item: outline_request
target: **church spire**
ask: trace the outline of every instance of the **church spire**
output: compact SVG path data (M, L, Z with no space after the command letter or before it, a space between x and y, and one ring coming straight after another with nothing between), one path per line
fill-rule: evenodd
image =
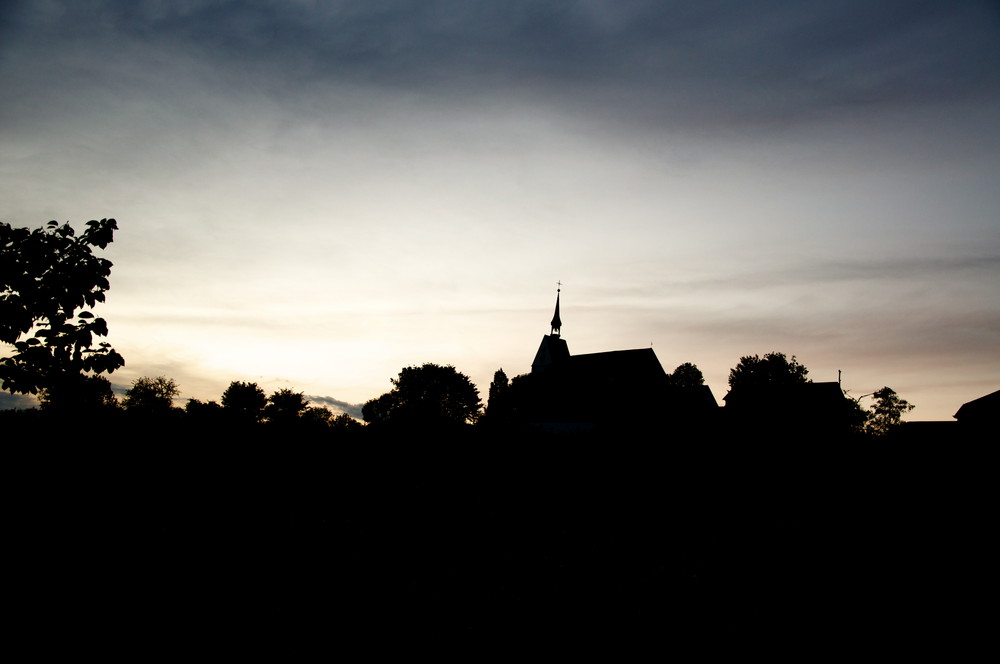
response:
M560 303L561 281L558 282L557 295L557 300L556 302L554 316L551 322L551 334L558 337L560 334L561 323L560 314Z
M542 340L532 364L532 373L543 371L555 365L568 361L570 354L566 341L560 337L561 320L560 315L560 303L561 281L557 292L554 316L551 322L551 334L543 336Z

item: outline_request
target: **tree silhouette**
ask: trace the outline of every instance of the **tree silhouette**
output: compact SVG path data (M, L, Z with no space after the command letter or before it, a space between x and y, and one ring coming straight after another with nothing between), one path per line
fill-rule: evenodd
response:
M818 426L829 426L831 418L838 421L843 420L842 405L844 397L838 386L824 386L820 393L808 389L812 382L806 377L809 371L794 358L788 359L784 353L770 352L761 357L757 355L741 357L739 363L730 371L729 380L730 392L725 396L726 410L741 431L754 430L759 434L790 439Z
M467 376L459 372L454 367L428 363L418 367L407 367L401 370L399 376L391 381L394 386L393 390L366 403L362 410L363 416L368 423L385 425L452 426L475 422L481 409L478 390Z
M214 401L203 402L194 398L190 398L185 406L185 413L189 419L201 422L211 422L218 421L222 413L222 408L220 404Z
M264 415L269 422L277 424L287 424L297 421L310 405L302 392L296 392L286 388L274 392L269 398L264 410Z
M869 413L862 406L860 402L860 398L855 398L851 396L845 391L844 393L845 399L843 420L845 424L845 429L850 435L855 436L866 433L865 428L869 419Z
M333 413L327 406L315 406L308 407L301 413L300 418L303 424L312 429L326 429L330 427L334 417Z
M489 403L502 400L509 388L509 379L501 367L495 373L489 388Z
M248 422L258 422L262 419L267 400L265 393L256 383L233 381L227 388L222 396L222 406L224 410L242 420Z
M105 376L65 373L39 391L38 397L43 409L61 413L72 412L82 412L112 411L119 408L119 403L112 389L110 381Z
M179 394L179 390L174 380L160 376L155 378L141 377L135 380L130 389L126 391L122 404L127 411L146 415L163 414L169 412L173 407L173 399Z
M508 423L511 415L510 382L506 374L501 368L496 371L489 387L489 397L487 407L481 421L484 426L498 426Z
M866 432L875 436L886 436L900 425L902 415L914 409L914 405L899 397L895 391L887 385L873 393L875 401L870 407L867 419L864 426Z
M355 431L363 429L363 425L355 419L346 413L342 412L330 421L330 427L335 430L340 432Z
M124 359L104 341L94 347L94 337L105 337L108 332L106 321L88 310L105 299L112 262L93 255L94 247L104 249L112 241L117 225L114 219L90 220L79 237L70 225L51 221L46 227L32 230L0 223L0 342L12 345L16 351L12 356L0 359L0 381L2 388L13 393L36 393L45 389L60 389L70 375L109 373L124 365ZM33 330L32 336L22 338Z
M789 360L783 352L770 352L761 357L757 355L741 357L739 363L730 371L729 380L729 386L731 390L750 388L780 388L810 382L807 377L808 371L803 365L798 363L794 355Z
M397 396L394 392L389 392L380 396L365 403L362 408L362 416L367 423L372 424L388 424L392 419L394 410L398 401Z
M702 373L698 367L692 363L684 363L675 368L674 372L670 375L671 383L676 388L684 389L696 387L704 385L704 378Z

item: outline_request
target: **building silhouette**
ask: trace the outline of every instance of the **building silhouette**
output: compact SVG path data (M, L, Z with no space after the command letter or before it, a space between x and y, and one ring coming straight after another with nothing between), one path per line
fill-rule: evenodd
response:
M618 427L657 420L677 422L682 412L686 420L711 417L719 408L709 386L704 385L681 388L674 385L652 348L632 349L573 355L561 333L560 288L557 297L549 334L543 336L532 362L530 374L515 378L512 387L515 417L518 421L553 431L582 431L611 426Z

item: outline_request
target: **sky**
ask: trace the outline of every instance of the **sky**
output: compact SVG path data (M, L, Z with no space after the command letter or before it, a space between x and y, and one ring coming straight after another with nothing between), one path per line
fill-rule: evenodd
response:
M6 2L0 19L0 220L20 227L114 217L121 228L103 256L114 262L107 302L97 307L127 365L110 377L120 389L142 375L174 377L184 398L217 399L234 379L303 392L317 404L359 415L359 405L387 391L401 368L430 362L453 365L477 383L484 401L494 370L525 374L551 318L559 281L563 336L573 354L652 346L665 370L693 361L721 403L730 370L742 356L777 351L796 356L815 381L838 380L856 398L888 385L916 406L910 420L949 420L962 403L1000 389L1000 4L987 0L671 1L588 0L140 1Z

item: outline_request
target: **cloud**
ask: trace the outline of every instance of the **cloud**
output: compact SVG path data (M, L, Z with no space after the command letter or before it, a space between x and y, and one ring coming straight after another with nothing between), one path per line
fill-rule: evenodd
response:
M824 293L828 297L840 290L853 293L858 288L866 288L867 296L852 306L863 308L865 300L870 300L878 306L885 306L878 296L879 288L889 297L898 296L901 291L919 286L945 289L956 284L962 284L979 295L979 289L1000 270L1000 254L960 255L950 256L920 256L901 258L824 260L820 259L787 260L776 266L746 262L730 265L718 265L674 271L666 278L649 275L637 284L622 283L589 285L587 307L600 309L631 308L644 301L646 307L658 308L668 304L719 301L713 298L724 295L740 298L756 298L777 291ZM1000 305L1000 297L993 297L992 306Z
M0 391L0 410L37 408L40 405L37 399L29 395L14 394Z
M618 116L659 124L670 119L699 124L800 121L836 109L907 104L984 95L996 98L1000 75L1000 18L991 2L970 0L945 3L898 0L876 3L855 0L805 5L777 0L752 3L729 1L689 3L534 0L501 3L457 1L341 3L248 2L170 3L108 0L101 2L22 4L3 27L8 52L30 52L21 86L44 87L59 68L71 67L81 87L97 85L112 93L126 93L146 79L158 90L179 92L194 80L211 90L239 90L280 99L300 99L304 91L322 87L364 86L451 98L487 95L514 98L527 93L606 118Z
M307 399L314 405L330 407L336 411L345 413L358 420L363 420L362 413L363 404L353 404L330 397L322 396L307 395Z

